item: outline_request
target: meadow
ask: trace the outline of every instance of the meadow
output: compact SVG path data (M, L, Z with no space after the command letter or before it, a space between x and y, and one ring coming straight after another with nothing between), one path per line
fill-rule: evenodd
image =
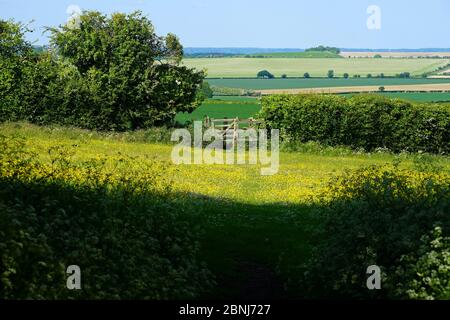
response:
M182 219L189 219L203 230L199 239L200 250L199 255L213 275L215 284L204 292L200 297L231 298L304 298L306 293L298 284L301 275L296 268L307 260L312 251L311 241L316 223L312 218L316 196L327 189L327 184L336 177L348 171L352 172L363 167L398 162L401 169L422 170L424 164L431 164L442 172L449 172L450 166L448 158L437 156L378 153L362 153L343 148L328 148L309 143L294 152L280 152L280 173L273 176L261 176L258 166L243 165L239 166L213 165L167 165L170 161L171 145L152 142L146 135L139 132L118 134L100 133L84 130L59 127L39 127L23 123L10 123L0 125L0 134L9 137L23 137L27 151L35 152L35 159L53 166L52 153L48 151L58 146L70 149L70 159L76 166L92 159L108 159L112 164L127 155L128 159L121 170L130 171L136 178L144 172L147 163L161 163L160 169L164 179L170 181L171 191L177 195L177 199L192 199L183 205L186 209L194 205L196 216L187 211L187 216L181 213ZM66 166L65 175L70 174Z
M450 60L444 59L382 59L360 58L356 59L328 58L324 59L310 58L211 58L200 58L196 59L184 59L183 62L186 66L200 70L206 69L208 77L213 78L246 77L255 77L258 72L265 69L268 70L278 78L284 73L289 77L302 77L306 71L313 77L326 77L328 70L334 70L336 76L342 76L345 72L351 75L358 74L363 77L370 73L374 75L383 73L387 76L389 76L404 72L409 72L413 75L421 75L424 73L433 71L440 67L448 64Z

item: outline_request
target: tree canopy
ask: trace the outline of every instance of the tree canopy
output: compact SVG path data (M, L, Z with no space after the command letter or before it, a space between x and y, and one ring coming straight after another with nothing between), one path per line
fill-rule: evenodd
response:
M25 119L33 122L69 124L92 129L121 131L171 123L178 112L192 112L206 96L199 94L205 74L181 65L183 49L176 35L157 36L151 22L140 11L129 14L117 13L108 16L91 10L82 14L76 28L71 24L49 29L51 36L51 53L40 54L32 67L27 69L28 84L35 83L22 98L22 105L16 107ZM10 22L2 21L0 25L0 56L20 55L22 51L33 52L31 45L24 40L24 29L21 25ZM45 106L34 98L38 96L45 101ZM0 87L8 83L0 78ZM33 105L25 106L26 101L33 102Z
M315 51L323 52L325 51L337 54L340 54L341 50L340 49L336 47L332 47L320 45L320 46L309 48L305 50L306 52Z
M19 105L22 89L24 89L22 85L26 76L25 72L33 57L33 51L31 45L24 40L24 34L27 28L22 24L11 21L0 20L0 121L8 119L16 120L18 111L15 107Z
M266 70L262 70L257 73L257 77L259 78L268 79L273 79L274 77L274 75L268 71Z

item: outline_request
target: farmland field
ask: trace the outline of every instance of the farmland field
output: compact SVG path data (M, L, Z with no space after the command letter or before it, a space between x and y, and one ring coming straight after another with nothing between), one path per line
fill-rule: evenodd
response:
M413 92L399 92L391 93L388 92L384 93L378 93L390 98L397 98L411 101L420 102L450 102L450 92L417 92L419 93ZM351 94L344 96L353 96Z
M246 96L214 96L214 97L210 99L215 100L228 101L247 102L256 102L257 98L256 97Z
M314 78L306 79L302 78L290 79L258 79L209 79L207 80L211 85L221 87L237 88L258 90L277 89L317 88L332 87L368 86L406 85L435 84L445 83L450 84L450 79L410 79L388 78L360 78L356 79L352 78L347 79L339 78L332 79L324 78Z
M237 96L215 96L214 98L207 100L197 109L192 114L184 113L179 113L176 117L176 121L182 124L186 123L189 121L199 121L203 120L205 116L218 119L221 118L233 118L237 117L244 119L257 116L255 115L261 110L259 99L253 97ZM397 98L414 102L450 102L450 92L394 92L392 93L386 92L384 93L378 93L390 98ZM343 94L343 96L350 97L355 94Z
M380 86L356 86L334 87L301 88L293 89L279 89L259 90L255 90L255 92L263 95L280 94L294 94L309 93L332 94L359 93L375 93L380 91ZM382 85L384 88L384 92L450 92L450 83L439 83L435 84L427 84L405 85Z
M338 55L338 54L326 51L313 51L305 52L307 51L303 52L282 52L266 53L247 55L244 56L247 58L251 57L258 58L342 58L342 56Z
M260 109L259 101L255 98L245 97L216 97L215 99L207 100L191 114L181 113L177 115L176 120L180 123L185 123L188 121L200 121L204 119L205 115L209 116L211 118L221 119L222 118L233 118L238 117L242 119L246 119L254 116Z
M293 58L200 58L196 59L184 59L183 61L186 66L200 70L207 69L207 77L255 77L258 72L266 68L277 77L285 74L290 77L302 77L306 71L313 77L324 77L330 69L334 70L336 76L341 76L345 73L349 73L350 75L357 74L364 76L370 73L374 75L382 73L386 75L393 75L404 72L409 72L413 75L420 75L426 72L434 71L439 67L448 64L450 60L444 59L373 59L369 58L351 59L325 59L307 58L303 59Z
M348 58L348 57L357 58L372 58L376 55L379 55L384 58L403 58L432 57L450 57L450 52L426 52L422 51L412 52L379 52L375 51L363 52L353 52L345 51L340 53L341 56Z

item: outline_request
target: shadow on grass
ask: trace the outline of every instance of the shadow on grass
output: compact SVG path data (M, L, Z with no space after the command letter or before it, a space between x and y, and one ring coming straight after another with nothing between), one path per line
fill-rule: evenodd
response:
M300 277L298 267L308 259L311 250L310 241L313 233L314 223L309 213L315 208L311 206L277 204L255 205L199 196L195 201L201 212L200 221L203 231L200 240L201 245L200 258L207 263L208 267L214 275L216 284L212 289L202 294L201 298L230 299L292 299L305 298L298 285Z
M252 205L187 194L164 196L150 193L133 195L123 190L107 190L103 188L79 188L59 182L38 181L28 182L2 178L0 182L0 243L4 250L2 268L10 273L0 284L6 299L38 298L51 299L121 299L125 298L154 299L204 298L215 299L261 299L302 298L301 292L294 292L290 284L296 277L293 268L306 260L309 250L307 243L309 235L308 208L279 205ZM78 263L83 271L83 291L78 293L70 292L65 288L66 281L65 266ZM205 262L207 270L201 265Z

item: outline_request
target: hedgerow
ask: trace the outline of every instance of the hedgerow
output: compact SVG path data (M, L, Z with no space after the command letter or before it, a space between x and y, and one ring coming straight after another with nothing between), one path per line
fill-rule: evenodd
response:
M285 141L294 142L306 142L313 141L332 146L349 146L356 149L363 149L369 152L379 148L389 149L394 152L424 152L446 154L450 153L450 110L447 106L431 104L414 104L401 100L391 99L377 95L356 95L351 98L329 95L304 95L276 95L263 98L260 117L264 119L267 127L280 130Z
M198 259L198 229L194 223L195 212L181 196L173 197L169 181L165 177L166 165L143 159L136 160L120 156L113 159L99 158L75 164L71 159L71 152L65 147L53 147L49 150L50 162L46 163L25 150L21 140L0 137L0 299L179 299L196 297L210 285L210 274ZM66 268L70 265L78 265L81 269L82 290L67 290L66 285Z

